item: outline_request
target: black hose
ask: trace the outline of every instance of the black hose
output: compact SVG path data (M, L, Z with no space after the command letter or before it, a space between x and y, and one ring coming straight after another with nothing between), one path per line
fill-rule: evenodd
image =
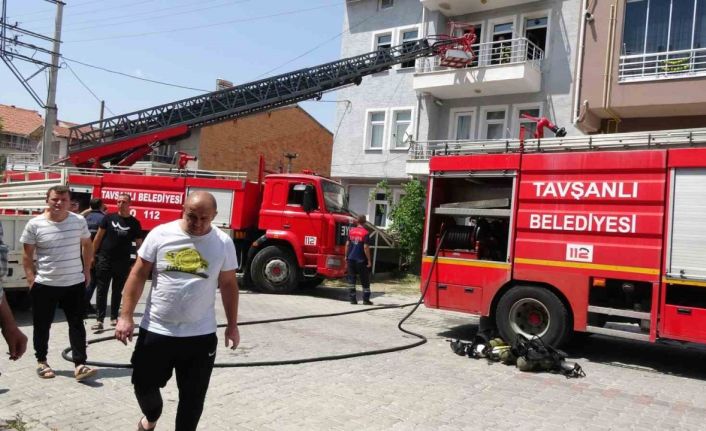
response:
M427 342L427 338L422 335L406 329L402 328L402 324L415 312L422 303L429 287L432 273L438 259L438 254L447 232L444 231L432 261L425 286L417 302L399 305L373 307L345 312L298 316L286 318L279 318L254 321L240 322L237 326L242 326L260 324L328 317L333 317L345 315L379 310L401 308L413 306L412 310L399 321L397 328L401 331L420 339L418 341L400 346L345 354L273 361L246 362L234 363L216 363L213 367L224 368L270 366L288 365L336 360L395 352L413 348L421 345ZM106 368L132 368L132 364L91 361L86 361L87 365ZM113 335L94 339L87 341L88 345L116 339ZM74 362L70 355L71 347L62 350L62 358L70 362ZM226 324L221 324L217 326L225 328ZM137 332L132 336L138 336Z

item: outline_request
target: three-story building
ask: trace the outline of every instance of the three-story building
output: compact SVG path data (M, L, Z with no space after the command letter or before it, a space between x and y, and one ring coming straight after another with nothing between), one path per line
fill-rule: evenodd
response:
M572 134L581 133L573 127L573 89L577 43L582 13L580 0L504 0L500 1L434 0L348 0L346 6L341 57L347 57L420 38L431 38L439 34L461 35L472 27L476 35L475 57L471 64L462 68L442 67L436 58L420 59L365 78L360 86L339 90L331 175L343 181L349 192L351 210L365 215L378 226L385 227L389 221L388 196L374 186L385 178L391 186L392 200L397 201L402 191L400 185L411 175L425 175L429 169L425 159L408 160L410 144L422 149L426 142L517 138L521 124L532 134L534 122L522 116L548 117Z

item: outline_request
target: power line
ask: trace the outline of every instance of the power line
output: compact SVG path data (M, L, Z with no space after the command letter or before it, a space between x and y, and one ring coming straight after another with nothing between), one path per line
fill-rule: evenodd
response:
M286 65L291 63L305 56L319 48L324 45L338 38L345 33L351 31L351 29L355 28L361 25L369 20L378 14L373 14L352 26L349 25L348 29L343 30L334 36L317 45L303 53L263 73L253 79L258 79L267 75L274 71L279 69Z
M141 0L131 3L122 4L119 6L111 7L107 8L93 9L80 12L72 14L72 17L89 14L92 14L119 9L124 9L128 7L144 3L153 2L157 0ZM46 21L51 18L41 18L37 19L22 21L23 24L29 24L27 23Z
M64 62L62 64L67 66L68 69L85 89L100 103L102 102L102 98L101 100L81 79L75 72L68 63ZM111 115L115 116L116 114L111 111L108 107L106 103L105 108Z
M50 13L54 13L54 11L52 10L43 10L39 11L34 11L26 12L21 14L15 15L11 17L13 19L17 17L30 15L34 15ZM99 2L104 0L89 0L84 2L76 3L71 2L70 4L66 4L65 7L72 7L72 8L80 6L87 4Z
M186 31L213 27L242 22L248 22L283 16L298 14L331 7L337 6L341 3L336 0L335 4L330 4L309 8L292 10L273 14L239 19L188 27L183 27L165 30L142 33L119 35L101 38L97 38L73 40L63 41L67 43L89 42L119 39L140 37L153 35Z
M96 28L101 28L152 20L193 13L225 6L230 6L250 2L254 0L231 0L218 4L184 11L146 17L117 22L113 22L117 19L126 18L134 18L136 14L130 14L97 19L88 20L70 24L68 31L78 31ZM183 5L143 12L141 15L149 14L166 10L172 11L177 8L194 7L193 3ZM201 5L211 3L217 0L201 1ZM73 27L78 24L90 24L94 24L82 27ZM110 21L110 24L95 24L103 21Z
M67 61L82 65L88 67L123 76L126 77L157 84L168 86L200 92L210 92L208 90L176 84L166 82L157 80L150 79L129 74L113 70L107 68L86 63L73 59L68 58L64 56L63 59Z

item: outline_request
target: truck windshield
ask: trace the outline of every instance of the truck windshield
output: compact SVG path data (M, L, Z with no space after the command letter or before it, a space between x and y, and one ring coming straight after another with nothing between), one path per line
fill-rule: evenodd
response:
M347 212L347 203L344 188L340 185L332 182L322 181L322 186L326 208L330 212Z

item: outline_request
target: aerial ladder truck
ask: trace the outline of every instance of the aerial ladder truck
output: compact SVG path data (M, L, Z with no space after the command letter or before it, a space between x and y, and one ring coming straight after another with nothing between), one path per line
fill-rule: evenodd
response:
M119 193L131 195L133 215L139 219L144 229L149 230L159 224L180 218L184 199L190 191L205 190L216 196L219 211L214 223L233 236L245 280L255 288L274 293L292 292L298 285L316 285L326 278L335 278L344 276L344 247L352 217L347 207L345 190L341 184L310 172L268 175L263 179L263 162L256 182L247 181L245 172L214 172L185 169L189 155L179 154L179 168L139 170L132 165L165 143L186 136L190 130L209 124L263 112L309 99L320 98L323 93L350 85L359 85L363 77L389 69L394 65L426 57L439 56L442 63L452 67L464 67L472 61L475 36L471 32L461 37L439 36L407 42L397 46L380 48L368 53L105 119L71 128L68 157L62 161L65 167L45 167L41 172L7 172L5 183L0 184L0 214L11 251L9 272L4 284L6 289L27 289L21 265L21 246L17 240L24 224L30 215L40 213L45 207L44 193L51 184L67 184L74 195L86 201L93 197L100 197L113 210Z

